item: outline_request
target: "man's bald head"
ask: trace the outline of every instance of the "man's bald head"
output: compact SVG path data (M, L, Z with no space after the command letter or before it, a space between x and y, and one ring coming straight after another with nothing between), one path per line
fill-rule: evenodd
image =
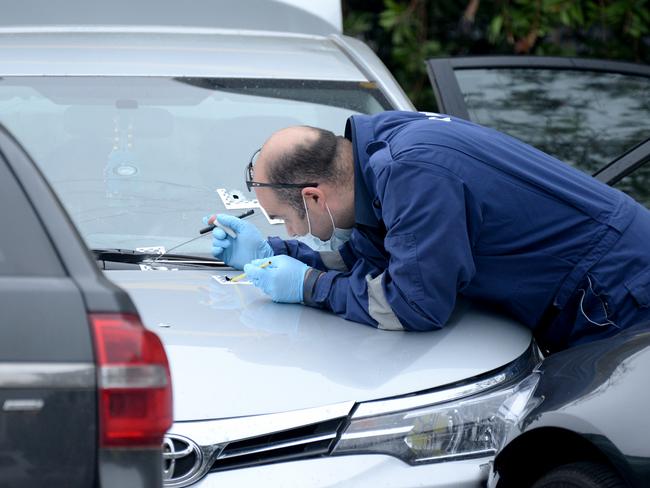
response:
M263 146L260 158L262 162L267 159L272 162L288 154L303 146L311 146L318 141L320 134L320 130L309 126L294 126L282 129L272 134Z
M328 183L335 186L348 188L353 180L353 166L349 141L326 130L309 126L293 126L275 132L264 144L255 167L256 178L276 184ZM286 201L298 212L299 216L304 217L304 205L300 188L276 188L275 191L279 199Z

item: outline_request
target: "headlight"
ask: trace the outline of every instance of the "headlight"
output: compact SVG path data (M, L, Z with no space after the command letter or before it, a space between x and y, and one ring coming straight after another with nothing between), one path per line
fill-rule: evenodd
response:
M353 416L352 420L333 450L333 454L347 454L376 453L394 456L412 465L464 458L489 456L495 454L502 445L510 428L531 408L529 401L539 379L538 374L533 373L520 382L496 389L492 388L483 393L421 407L379 415L367 415L370 410L361 413L362 418L358 418L359 409ZM456 388L457 393L474 389L486 389L475 384ZM416 396L405 398L408 402L418 401ZM497 383L504 382L502 376Z

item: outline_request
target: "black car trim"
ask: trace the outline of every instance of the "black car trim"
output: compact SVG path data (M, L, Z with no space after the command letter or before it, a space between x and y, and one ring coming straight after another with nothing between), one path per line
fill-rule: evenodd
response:
M635 63L596 59L548 56L509 56L474 56L447 58L433 58L429 61L447 60L453 69L496 68L529 68L568 69L618 73L645 76L650 77L650 66Z
M459 85L454 72L454 59L445 58L439 59L431 59L426 62L427 70L434 92L439 112L450 115L469 120L469 114Z
M650 161L650 139L648 139L628 151L618 158L613 161L605 167L596 172L593 176L599 180L610 185L614 185L626 176L637 169Z
M313 103L313 93L309 93L307 97L302 90L310 90L315 91L332 89L351 90L361 90L373 96L384 109L390 109L391 105L385 94L373 82L359 81L313 80L300 80L281 78L268 79L248 78L175 77L174 81L210 90L239 94L254 95L265 97ZM358 110L359 106L342 103L336 103L324 96L318 103L329 106L354 110ZM288 96L290 90L291 96Z

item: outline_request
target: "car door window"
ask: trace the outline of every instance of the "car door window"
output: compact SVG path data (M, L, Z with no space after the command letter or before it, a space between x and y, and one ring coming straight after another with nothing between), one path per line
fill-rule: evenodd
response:
M650 136L650 70L632 64L561 58L536 58L496 57L492 58L458 58L429 61L430 72L441 111L462 117L509 134L590 174L594 174L615 159Z
M49 276L56 277L64 275L64 271L57 256L30 203L0 154L0 230L0 278L15 276Z
M457 78L472 120L510 134L591 174L598 170L631 147L646 139L650 131L650 79L614 73L549 69L477 69L458 71Z

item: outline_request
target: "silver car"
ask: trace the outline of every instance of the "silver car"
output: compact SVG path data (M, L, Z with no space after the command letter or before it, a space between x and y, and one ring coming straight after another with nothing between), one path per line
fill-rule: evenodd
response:
M347 116L390 109L413 110L412 105L379 59L360 41L341 35L338 2L313 2L311 11L322 7L320 16L286 1L196 1L191 4L117 0L89 8L87 1L70 0L64 13L42 0L29 0L0 17L0 121L16 135L45 173L108 278L130 292L146 325L162 337L170 362L174 391L174 424L165 440L164 473L166 487L266 486L327 487L335 486L452 487L479 486L487 479L490 462L512 425L518 421L535 385L529 374L541 358L528 328L462 299L445 329L427 333L384 332L299 305L276 304L250 284L231 284L224 278L238 273L211 257L209 235L199 236L203 216L220 211L236 215L252 207L250 221L268 235L287 237L282 223L268 217L244 185L244 169L253 153L275 129L303 123L342 133Z

